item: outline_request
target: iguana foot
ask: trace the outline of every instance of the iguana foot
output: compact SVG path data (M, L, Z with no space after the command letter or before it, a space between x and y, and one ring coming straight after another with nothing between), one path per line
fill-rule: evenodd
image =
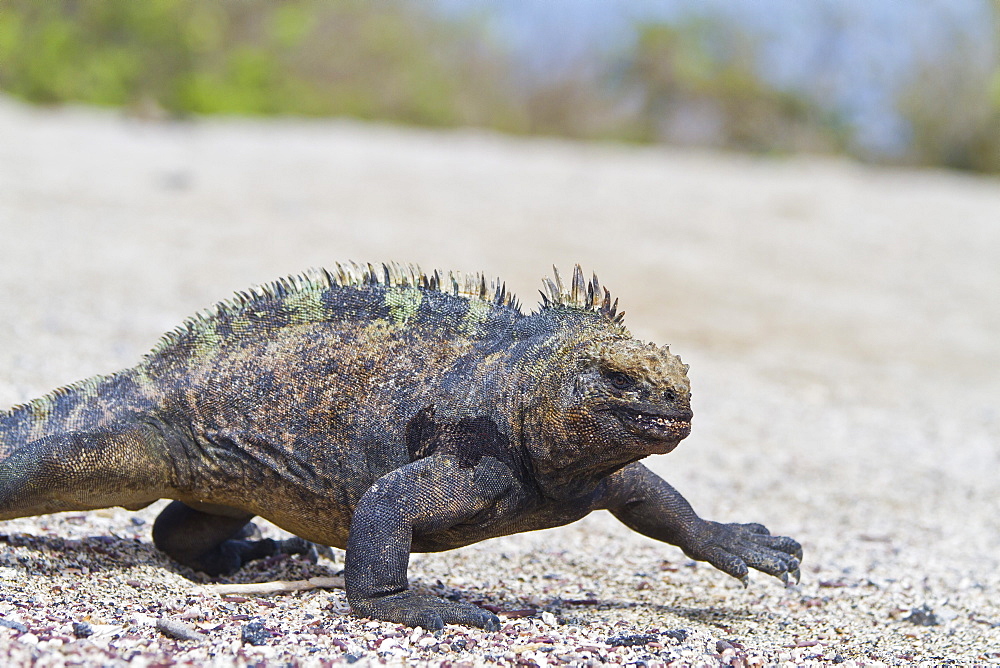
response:
M251 561L282 554L301 554L315 561L318 547L299 537L280 540L260 538L260 531L250 520L253 515L218 506L210 507L214 512L192 508L178 500L166 506L154 523L153 536L155 545L181 564L213 576L232 574Z
M412 627L419 626L428 630L439 630L446 624L460 624L483 628L488 631L495 631L500 629L500 619L491 612L470 604L447 601L435 596L414 593L408 590L397 594L376 598L350 601L351 608L356 614L386 621L399 623Z
M788 537L774 536L762 525L754 523L748 524L725 524L703 520L696 528L682 547L687 555L694 559L706 561L726 573L742 581L746 587L748 580L748 567L752 568L781 579L787 587L791 579L798 584L800 577L800 562L802 558L802 549L798 542Z
M260 529L255 522L248 522L236 535L232 537L233 539L250 540L259 540L263 537Z
M327 546L311 542L297 536L286 539L276 541L274 555L286 554L291 555L301 555L311 563L317 563L320 556L333 560L335 556L332 549ZM262 534L258 526L252 522L248 522L234 538L247 541L254 542L262 540Z
M275 550L274 554L301 555L310 563L317 563L320 556L324 556L331 559L333 558L333 551L327 546L313 543L297 536L294 536L287 539L276 541Z

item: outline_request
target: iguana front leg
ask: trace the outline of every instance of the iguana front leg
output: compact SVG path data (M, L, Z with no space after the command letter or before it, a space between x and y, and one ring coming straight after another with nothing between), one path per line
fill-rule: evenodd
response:
M488 630L499 630L499 620L494 614L472 605L444 600L435 596L416 593L408 589L407 572L409 555L415 538L441 532L467 521L490 507L510 489L513 479L510 469L492 457L483 457L475 467L461 467L451 455L435 455L414 462L379 478L360 499L352 518L345 559L345 588L349 602L355 614L434 630L442 628L446 622L482 627Z
M619 520L634 530L652 538L678 546L692 559L705 561L747 584L748 566L779 578L787 584L790 576L797 582L800 576L799 564L802 557L801 545L791 538L773 535L761 524L724 524L701 519L682 496L664 480L638 462L624 468L608 478L608 485L600 506L609 509Z

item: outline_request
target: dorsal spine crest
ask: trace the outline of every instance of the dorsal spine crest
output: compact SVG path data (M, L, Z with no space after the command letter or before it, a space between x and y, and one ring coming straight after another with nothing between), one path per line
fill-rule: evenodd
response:
M574 268L572 279L568 288L563 283L557 267L553 266L553 279L543 278L543 288L540 292L542 299L542 307L546 309L553 308L573 308L597 312L608 318L614 324L623 326L625 311L617 312L618 300L612 302L610 292L601 286L596 273L592 274L592 278L588 283L584 278L582 269L578 263Z
M496 306L520 312L520 305L514 296L508 293L503 282L486 278L482 273L468 274L456 271L425 273L417 264L384 263L377 265L371 263L337 262L332 269L310 269L300 274L288 276L241 292L191 316L175 329L164 336L146 357L154 356L189 335L209 327L220 317L235 314L261 300L283 300L292 295L312 292L319 293L334 287L363 289L370 286L414 288L439 292L460 298L483 301Z

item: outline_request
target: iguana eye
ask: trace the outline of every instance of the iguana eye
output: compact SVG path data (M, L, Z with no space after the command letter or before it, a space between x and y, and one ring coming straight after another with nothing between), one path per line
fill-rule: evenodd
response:
M634 383L633 379L629 376L621 372L611 371L605 374L608 381L615 389L622 390L630 388Z

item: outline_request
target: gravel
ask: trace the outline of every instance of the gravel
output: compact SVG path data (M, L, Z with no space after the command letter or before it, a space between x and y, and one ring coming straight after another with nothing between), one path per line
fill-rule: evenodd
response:
M79 378L128 366L184 317L238 289L337 260L392 260L501 275L528 306L550 264L596 270L628 313L626 321L638 337L672 345L691 365L696 417L693 435L674 453L649 460L708 518L759 522L804 543L802 583L791 587L755 572L748 587L673 548L638 536L602 512L564 528L502 538L448 553L412 556L413 587L496 609L504 624L498 633L452 626L436 633L353 617L339 588L314 588L271 594L216 593L205 576L178 567L152 548L149 530L162 502L137 513L116 509L12 520L0 524L0 661L9 666L324 665L589 665L684 666L1000 664L1000 339L1000 181L945 172L885 170L822 158L767 159L697 152L508 138L469 132L429 132L335 121L208 121L154 124L87 109L33 110L0 98L0 405L19 403ZM342 551L315 561L295 555L262 561L221 582L231 584L337 577L343 566ZM288 535L263 521L264 536Z

